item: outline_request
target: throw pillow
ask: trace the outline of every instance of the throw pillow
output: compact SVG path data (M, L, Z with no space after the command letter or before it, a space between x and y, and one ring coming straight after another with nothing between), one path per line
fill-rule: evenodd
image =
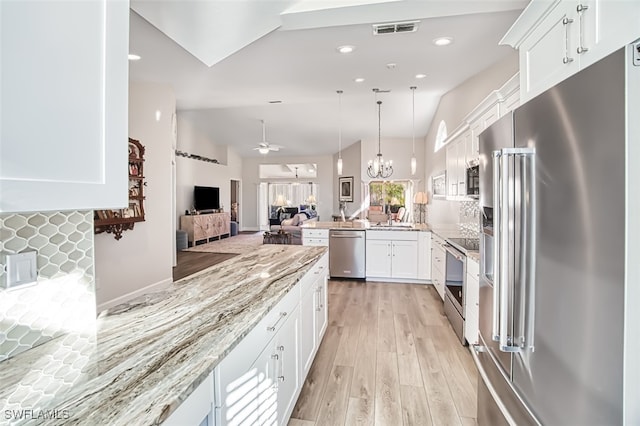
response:
M292 225L294 226L298 226L300 221L300 214L296 214L292 219Z
M283 226L292 226L294 219L286 219L281 222L282 227Z

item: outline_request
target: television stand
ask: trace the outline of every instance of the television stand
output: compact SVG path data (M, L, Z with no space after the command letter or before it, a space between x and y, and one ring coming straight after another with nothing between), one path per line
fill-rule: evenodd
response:
M221 239L223 235L230 236L230 212L224 212L222 213L215 213L191 215L182 215L180 219L180 229L187 232L189 246L195 246L197 242L205 240L207 243L213 238Z

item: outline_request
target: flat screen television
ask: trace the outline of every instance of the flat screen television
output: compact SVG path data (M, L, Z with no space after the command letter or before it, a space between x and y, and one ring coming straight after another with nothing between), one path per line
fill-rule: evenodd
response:
M200 211L219 209L220 205L219 188L215 187L195 186L194 189L194 206L195 210Z

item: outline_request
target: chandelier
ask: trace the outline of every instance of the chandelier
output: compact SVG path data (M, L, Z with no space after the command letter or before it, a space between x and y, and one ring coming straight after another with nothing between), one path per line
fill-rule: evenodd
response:
M392 161L390 160L386 162L384 161L383 156L381 152L381 128L380 124L381 118L381 101L377 101L378 107L378 131L379 129L378 138L378 153L374 160L369 160L368 163L367 173L370 178L379 179L385 179L389 177L393 174L393 170Z

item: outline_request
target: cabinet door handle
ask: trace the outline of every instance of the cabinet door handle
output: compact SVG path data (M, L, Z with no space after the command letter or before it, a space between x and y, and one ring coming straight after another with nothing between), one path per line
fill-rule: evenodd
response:
M272 389L273 389L277 390L278 384L278 380L277 380L279 375L277 371L279 367L279 361L281 357L277 354L273 354L271 355L271 359L273 362L273 369L274 377L273 382L271 385Z
M563 27L564 25L565 35L565 55L563 59L563 64L567 64L572 63L574 59L568 56L569 50L569 39L568 28L569 24L573 23L573 19L572 19L565 17L562 21Z
M278 382L283 382L285 381L285 377L283 372L284 370L284 351L285 349L283 345L279 345L277 349L280 353L282 355L279 357L280 365L280 370L279 368L280 373L277 377Z
M579 14L579 45L577 49L577 54L582 54L588 51L588 48L584 47L583 38L583 32L584 23L583 18L584 12L590 7L587 5L579 4L577 7L577 11Z
M272 325L274 326L267 327L267 331L271 331L271 332L275 331L276 327L276 326L287 314L287 312L281 312L279 317L277 321Z
M318 311L320 311L322 307L321 302L320 304L321 296L321 291L322 291L321 287L317 287L315 291L317 294L315 310Z

